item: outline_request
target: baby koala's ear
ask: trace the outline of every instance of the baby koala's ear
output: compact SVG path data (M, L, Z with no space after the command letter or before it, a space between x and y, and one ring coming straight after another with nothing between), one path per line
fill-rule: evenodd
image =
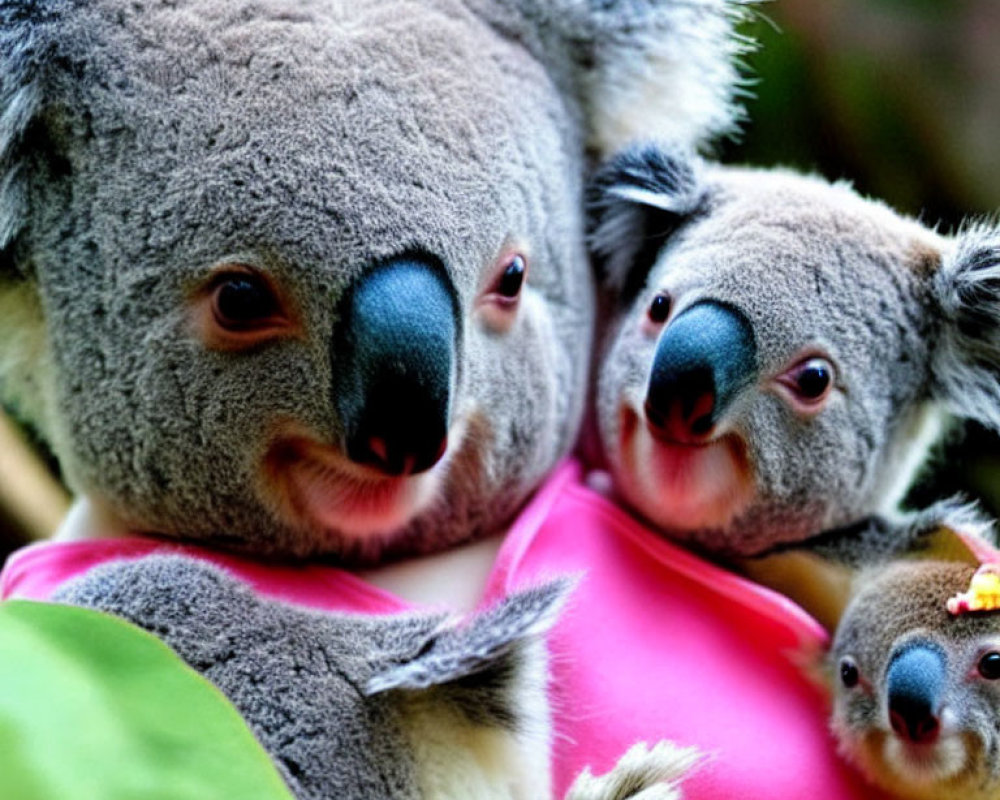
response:
M956 237L951 250L944 255L941 266L934 277L933 290L943 317L940 337L936 344L933 368L937 396L957 415L975 420L1000 431L1000 226L980 223L968 227Z
M640 143L623 150L597 171L589 189L588 200L591 248L602 284L617 293L626 301L634 297L642 287L659 251L671 234L704 203L705 192L701 179L702 161L690 148L652 143Z

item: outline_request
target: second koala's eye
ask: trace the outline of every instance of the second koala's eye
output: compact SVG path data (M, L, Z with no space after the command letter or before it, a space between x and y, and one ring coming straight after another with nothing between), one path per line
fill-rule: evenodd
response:
M271 319L280 312L279 304L273 292L263 279L250 274L235 274L224 278L217 283L213 298L213 309L218 325L231 330L243 330L254 327Z
M1000 679L1000 652L995 651L991 651L982 656L978 664L978 671L981 676L989 680L995 680Z
M667 294L660 292L651 301L647 314L651 322L658 324L665 322L670 313L671 305L670 298Z
M860 680L860 674L857 666L851 657L846 657L841 660L839 669L841 681L844 687L850 689L856 687Z
M795 403L804 412L816 412L833 387L834 381L834 367L826 358L814 356L800 361L783 374L778 379L789 391Z

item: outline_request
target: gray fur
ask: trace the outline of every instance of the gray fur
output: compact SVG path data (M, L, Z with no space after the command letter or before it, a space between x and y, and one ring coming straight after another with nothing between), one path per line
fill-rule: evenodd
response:
M257 553L327 555L359 564L438 549L502 527L575 439L582 410L591 332L592 290L582 244L581 186L592 128L626 90L651 90L643 54L667 55L685 70L664 73L658 90L696 100L701 114L684 106L640 121L645 130L679 124L694 142L733 119L733 3L720 0L562 4L438 1L152 3L21 1L0 3L0 392L50 440L70 485L133 530L204 540ZM344 424L329 401L337 370L338 303L356 279L386 259L416 250L442 261L461 309L448 452L430 474L414 480L422 496L381 526L304 518L274 486L273 474L262 466L280 436L302 436L333 451L343 450ZM232 261L250 266L279 286L302 325L299 334L239 353L208 349L192 333L189 307L215 267ZM498 334L477 312L476 298L507 241L525 249L530 263L516 324Z
M248 720L297 798L363 797L367 798L419 798L416 762L407 739L406 701L420 693L443 721L453 712L466 719L471 728L494 730L510 738L523 737L545 751L548 731L522 716L523 696L538 673L544 674L545 652L536 647L554 620L569 586L563 581L517 594L493 609L459 625L437 613L378 617L326 614L265 600L214 566L176 556L150 556L138 561L113 563L95 569L59 590L56 600L108 610L155 633L224 692ZM452 741L454 759L467 743ZM401 676L419 674L420 680L401 680Z
M1000 617L996 613L948 615L946 599L967 590L975 567L967 564L920 560L894 563L862 574L857 594L842 619L829 656L829 676L834 697L833 728L842 752L864 770L871 780L894 795L907 800L985 800L996 797L1000 789L1000 683L977 675L977 664L985 653L1000 650ZM939 741L905 757L905 746L891 729L887 706L885 676L890 659L904 648L919 643L939 649L947 658L947 676L943 693L942 732ZM853 660L861 679L855 687L845 687L838 674L843 659Z
M905 529L909 521L895 517L897 504L941 427L945 408L991 423L1000 384L1000 360L995 345L1000 325L995 286L995 264L999 254L996 230L979 225L950 239L871 200L862 199L847 185L777 170L719 167L698 162L673 166L673 172L700 176L698 187L680 183L682 215L671 209L671 199L654 202L638 197L649 219L675 216L648 262L636 294L614 313L604 333L597 378L596 414L604 456L626 500L671 535L718 555L753 555L876 515L884 517L888 537ZM648 463L632 464L622 442L627 407L644 433L642 401L657 340L642 324L653 295L666 291L672 298L674 316L697 301L710 298L740 311L751 321L757 344L759 368L719 425L718 436L731 436L746 462L750 491L731 519L717 524L686 524L659 500L663 485L639 487ZM776 387L775 378L812 350L826 355L835 366L835 387L824 408L812 418L795 412ZM608 166L601 181L610 188L624 163L632 186L638 163L647 160L649 172L665 172L662 159L686 159L682 149L630 151ZM618 247L637 253L635 241L615 241L616 229L601 224L614 197L636 209L636 198L607 188L596 224L595 249L612 257Z
M584 245L583 180L591 159L639 132L669 131L694 146L736 118L734 54L744 46L731 32L739 0L673 0L551 3L525 0L207 0L94 0L0 0L0 397L48 439L72 488L121 529L199 541L263 556L324 557L354 566L432 551L503 529L529 494L573 444L582 412L592 338L593 288ZM365 696L366 681L395 675L401 660L373 663L371 649L392 654L399 623L328 618L261 602L213 571L182 562L150 560L91 572L63 598L122 614L162 636L231 696L301 796L344 796L342 786L367 786L364 797L413 797L414 777L431 752L392 767L386 759L408 746L398 720L405 687ZM345 425L334 397L343 376L343 304L359 280L392 258L415 253L442 268L444 291L457 302L456 333L448 348L448 448L433 469L402 481L404 497L384 520L358 522L346 509L387 483L345 464ZM275 287L292 333L237 350L206 344L203 311L216 269L234 264L251 269ZM508 247L527 256L527 279L516 314L505 328L491 322L479 303ZM319 519L284 489L299 469L331 518ZM406 711L424 722L439 712L414 689ZM446 706L470 725L462 690L454 685ZM401 627L404 641L438 623L422 618ZM312 460L294 446L304 442L326 455ZM430 652L420 668L439 675ZM508 681L505 667L490 680Z

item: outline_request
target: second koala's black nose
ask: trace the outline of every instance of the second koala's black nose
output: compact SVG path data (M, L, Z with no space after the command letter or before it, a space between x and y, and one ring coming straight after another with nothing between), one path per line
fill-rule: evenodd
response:
M943 690L947 674L945 656L937 647L917 643L901 651L891 660L887 673L888 708L891 727L900 736L913 743L928 744L936 740L940 729L940 716Z
M663 331L658 342L650 375L645 404L645 413L650 424L674 441L685 443L696 442L708 437L736 395L755 378L757 369L757 351L752 325L742 312L721 302L706 300L695 304L678 315Z
M423 472L433 466L446 451L452 387L458 343L458 311L456 294L442 267L429 258L407 257L384 264L361 278L344 300L337 336L333 342L334 400L345 429L346 452L349 458L392 476Z

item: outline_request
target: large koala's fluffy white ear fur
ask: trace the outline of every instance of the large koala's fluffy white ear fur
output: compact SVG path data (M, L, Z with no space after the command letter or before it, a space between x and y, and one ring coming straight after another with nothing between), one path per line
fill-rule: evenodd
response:
M28 140L32 134L31 128L41 109L41 73L45 55L38 33L52 15L46 2L5 2L0 4L0 381L5 399L22 418L40 428L44 426L42 406L37 386L44 372L44 332L40 301L26 271L30 266L19 262L14 253L29 214L29 163Z
M580 97L589 125L589 145L601 155L609 155L639 137L654 136L699 144L734 130L743 113L737 102L741 89L738 58L753 47L750 40L737 34L734 27L748 14L748 7L758 0L475 0L475 4L509 34L521 39L554 70L556 79L565 78L570 84L566 88Z
M934 293L942 314L942 328L936 347L934 374L939 397L958 415L978 421L1000 431L1000 227L994 224L979 223L971 226L958 235L950 252L945 254L940 268L934 277Z
M592 182L588 199L591 247L602 283L625 302L630 301L641 288L656 256L668 237L703 204L706 195L701 179L702 162L691 149L680 145L643 143L628 147L600 169Z
M46 15L41 4L4 2L0 6L0 281L13 271L13 260L10 256L10 249L24 224L27 213L27 193L23 146L23 139L40 105L40 92L37 82L42 56L35 36L36 26L23 24L26 18L37 16L40 22Z

